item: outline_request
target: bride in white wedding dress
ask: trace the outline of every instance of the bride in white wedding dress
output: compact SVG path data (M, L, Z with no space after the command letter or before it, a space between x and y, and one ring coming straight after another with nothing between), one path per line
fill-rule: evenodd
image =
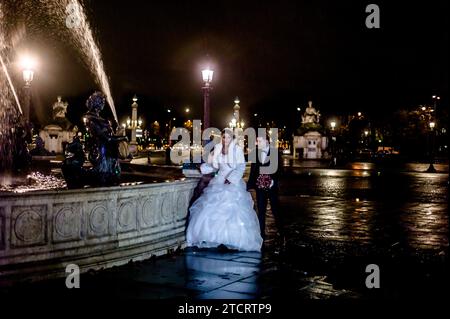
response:
M253 208L254 203L250 193L246 189L246 185L242 177L245 169L245 160L243 150L233 139L233 134L231 130L225 129L222 133L222 143L215 145L212 155L208 163L203 163L200 168L203 174L216 172L215 176L204 190L202 195L194 202L190 209L190 214L186 237L188 246L196 246L200 248L208 248L223 245L230 249L234 249L246 251L260 251L263 241L261 236L259 223L256 212Z

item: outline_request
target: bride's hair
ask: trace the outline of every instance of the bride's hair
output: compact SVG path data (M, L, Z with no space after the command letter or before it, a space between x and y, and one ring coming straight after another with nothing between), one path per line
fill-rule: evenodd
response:
M224 128L226 129L223 129L221 133L221 137L222 137L226 134L230 135L232 138L233 141L235 137L232 129L228 128ZM225 154L225 147L222 147L222 154L226 155Z
M231 136L233 140L235 138L233 130L229 128L226 128L222 130L221 135L222 137L225 134L227 134Z

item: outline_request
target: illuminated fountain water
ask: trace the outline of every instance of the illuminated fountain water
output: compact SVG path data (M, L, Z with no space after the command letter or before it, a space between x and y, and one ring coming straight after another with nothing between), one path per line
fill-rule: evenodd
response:
M7 80L12 93L13 93L14 98L19 112L21 114L23 113L22 110L16 91L9 75L9 73L5 63L4 62L2 55L1 53L0 55L0 64L2 68L4 75L5 76Z
M84 61L94 76L97 83L105 95L115 120L118 122L116 111L110 88L108 77L106 75L101 54L97 44L93 36L93 32L87 19L84 7L78 0L54 0L52 1L44 1L40 3L48 10L48 16L59 24L61 28L66 28L69 32L72 38L72 44L78 49L82 56Z
M0 71L0 173L11 169L13 165L13 159L15 140L14 128L21 110L20 103L8 72L6 65L8 61L7 56L7 52L9 48L6 37L3 7L0 2L0 62L1 66Z

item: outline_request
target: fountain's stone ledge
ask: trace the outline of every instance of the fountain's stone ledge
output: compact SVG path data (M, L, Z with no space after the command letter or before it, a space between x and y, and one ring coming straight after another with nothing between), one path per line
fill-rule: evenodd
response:
M173 250L185 247L185 231L188 206L199 179L192 178L168 183L143 184L139 185L53 191L41 191L24 194L0 194L0 285L7 285L24 280L38 280L64 276L67 264L77 264L82 272L92 269L101 269L168 253Z

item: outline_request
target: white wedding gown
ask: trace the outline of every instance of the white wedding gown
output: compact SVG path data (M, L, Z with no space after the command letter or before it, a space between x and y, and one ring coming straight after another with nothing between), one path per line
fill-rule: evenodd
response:
M216 171L216 175L204 190L202 195L194 202L190 209L190 215L186 235L187 245L203 248L217 247L222 244L231 249L236 249L244 251L260 251L263 241L261 236L259 223L256 212L253 208L254 203L250 193L246 191L246 184L242 178L245 168L245 161L242 149L232 141L227 155L222 154L222 144L217 144L214 149L212 157L207 163L202 164L201 171L205 174ZM230 184L225 184L225 179L229 180Z

